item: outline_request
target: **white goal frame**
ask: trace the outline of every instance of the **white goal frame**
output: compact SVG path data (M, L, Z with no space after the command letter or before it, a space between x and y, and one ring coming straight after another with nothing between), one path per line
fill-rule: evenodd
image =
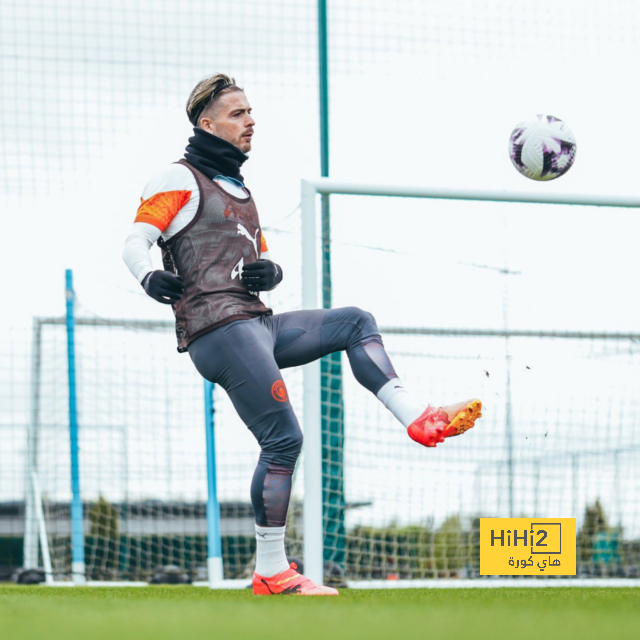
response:
M333 180L328 178L302 179L301 186L302 303L303 309L317 309L320 305L319 293L322 289L319 264L320 223L317 204L318 195L350 195L545 204L578 205L635 208L640 207L640 196L627 196L592 194L551 193L542 190L538 192L518 192L503 190L469 190L433 187L354 183ZM323 583L322 447L321 422L321 376L320 361L304 366L303 419L305 440L304 451L304 570L307 577L318 583ZM349 582L349 586L362 588L425 587L444 588L448 587L585 586L640 586L640 579L575 579L535 580L515 578L511 579L451 580L424 580L377 581Z
M302 305L306 310L319 308L322 285L320 278L320 221L318 211L318 196L330 194L482 201L640 208L640 196L618 196L521 192L465 190L340 182L323 178L312 180L303 180L301 184ZM304 455L304 508L303 523L304 573L318 584L323 582L322 434L321 415L321 385L320 360L303 367L303 422L305 438ZM347 581L348 587L373 589L408 588L589 587L640 587L640 579L601 578L581 579L563 577L554 579L511 578L388 580ZM44 560L47 586L73 586L74 582L58 582L53 579L35 457L38 417L38 385L32 385L32 419L29 427L26 478L26 514L25 555L35 567L39 543ZM34 348L32 364L32 381L38 380L40 362L40 329L42 324L63 324L63 319L41 318L34 324ZM193 584L216 589L240 589L249 586L249 579L223 580L218 570L218 575L209 575L209 581ZM146 586L146 582L113 582L89 581L86 586L104 587L123 586ZM163 321L131 321L147 329L166 329L172 323ZM410 332L450 335L452 330L443 329L414 329ZM578 333L551 332L557 337L587 337ZM509 335L528 335L532 332L509 332ZM392 333L398 332L398 328L388 327L386 331ZM86 324L95 324L101 321L89 320ZM455 333L464 334L465 330L457 329ZM469 331L478 336L478 330ZM536 337L545 332L535 332ZM77 319L78 325L85 322Z

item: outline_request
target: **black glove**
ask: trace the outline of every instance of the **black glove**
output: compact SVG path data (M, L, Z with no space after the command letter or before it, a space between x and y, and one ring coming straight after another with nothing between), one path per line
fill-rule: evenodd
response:
M241 277L242 281L248 288L251 292L262 291L269 291L275 288L282 280L283 276L281 268L271 260L261 259L258 261L244 265Z
M166 304L172 304L180 300L184 292L184 285L182 277L171 272L162 270L156 270L146 275L141 284L148 295L159 302Z

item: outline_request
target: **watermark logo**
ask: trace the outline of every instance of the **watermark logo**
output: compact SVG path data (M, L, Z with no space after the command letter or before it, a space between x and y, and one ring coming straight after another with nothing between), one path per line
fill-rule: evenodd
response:
M480 575L576 575L576 518L480 518Z

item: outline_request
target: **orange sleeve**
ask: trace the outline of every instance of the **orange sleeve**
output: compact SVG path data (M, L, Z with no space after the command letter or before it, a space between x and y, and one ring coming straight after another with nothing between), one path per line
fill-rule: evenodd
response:
M268 251L268 247L264 236L261 232L261 247L260 252L261 254L266 252Z
M170 223L180 210L189 200L191 196L191 191L170 191L157 193L145 200L141 197L141 204L137 212L135 222L144 222L152 225L156 227L162 232L166 230Z

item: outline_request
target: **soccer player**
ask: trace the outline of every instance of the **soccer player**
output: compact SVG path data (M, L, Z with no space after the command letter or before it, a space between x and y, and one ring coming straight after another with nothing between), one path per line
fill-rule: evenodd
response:
M173 305L179 352L187 351L201 376L225 389L241 418L262 447L249 492L255 513L257 549L253 588L255 594L338 595L335 589L313 583L287 563L284 541L293 470L302 447L302 433L292 408L280 369L306 364L332 352L345 350L356 379L379 399L406 428L411 439L429 448L471 428L480 416L481 402L474 400L434 409L419 402L403 386L387 356L373 315L354 307L275 314L260 300L260 292L273 290L283 279L283 269L273 261L263 235L255 203L240 171L252 146L255 122L245 93L232 78L220 73L199 81L189 97L185 111L194 128L183 158L152 177L146 185L133 227L125 243L123 258L148 295L161 303ZM162 249L164 270L153 270L149 250L156 241Z

